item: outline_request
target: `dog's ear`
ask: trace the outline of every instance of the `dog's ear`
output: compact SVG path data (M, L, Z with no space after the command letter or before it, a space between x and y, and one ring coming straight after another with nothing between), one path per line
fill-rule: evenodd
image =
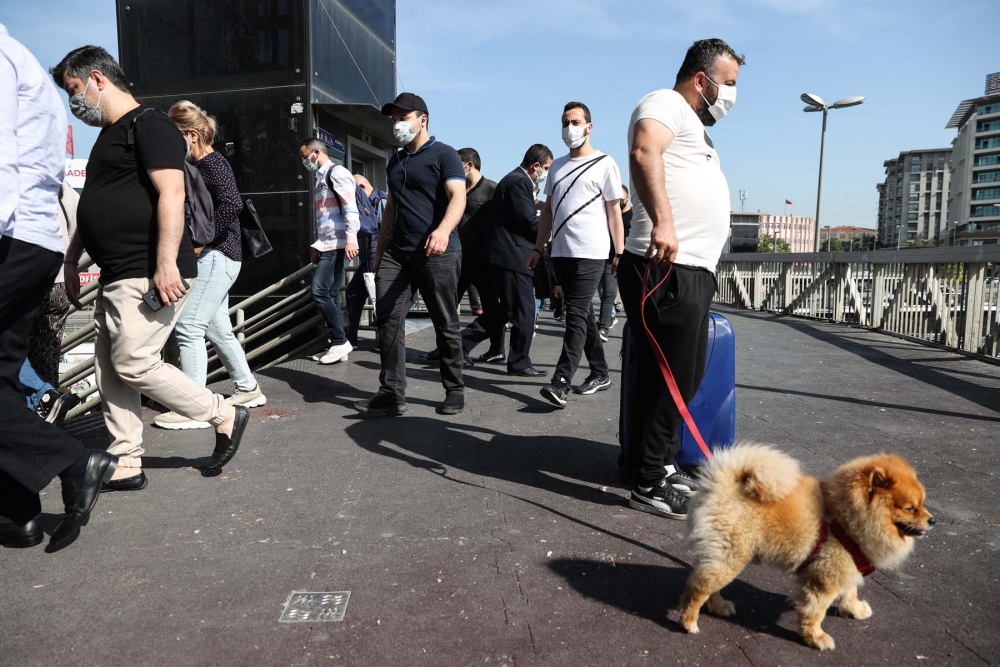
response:
M885 468L878 466L874 466L868 472L869 498L872 499L879 490L889 490L894 486L895 482L893 478L889 475Z

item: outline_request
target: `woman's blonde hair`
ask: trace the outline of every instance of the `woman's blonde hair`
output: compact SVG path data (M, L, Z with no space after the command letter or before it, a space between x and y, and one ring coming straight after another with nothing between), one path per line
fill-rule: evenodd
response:
M168 114L182 132L187 132L193 130L197 132L203 144L210 147L213 143L219 128L215 117L208 114L192 102L187 100L181 100L172 105Z

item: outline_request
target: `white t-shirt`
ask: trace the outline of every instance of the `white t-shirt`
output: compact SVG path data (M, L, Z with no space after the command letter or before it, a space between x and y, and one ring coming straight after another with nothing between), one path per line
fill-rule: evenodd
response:
M674 134L674 139L663 154L665 188L673 215L674 227L678 242L677 264L704 268L714 272L728 235L730 220L730 200L728 184L722 171L719 159L706 128L686 100L676 90L664 89L650 93L639 101L632 115L628 130L628 144L631 153L635 124L641 119L653 119L663 124ZM649 248L652 222L641 201L634 195L631 228L626 244L626 250L643 256Z
M611 241L605 202L617 200L622 197L621 176L618 166L612 158L599 151L584 157L572 158L568 155L556 159L551 164L545 186L546 199L551 203L553 215L552 232L555 236L551 251L551 257L567 257L583 259L607 259L610 253ZM601 159L590 167L584 166L599 158Z

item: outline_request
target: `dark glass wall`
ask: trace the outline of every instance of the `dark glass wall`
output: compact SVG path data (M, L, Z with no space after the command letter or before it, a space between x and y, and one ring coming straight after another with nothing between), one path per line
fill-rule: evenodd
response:
M758 247L758 232L759 228L757 224L732 224L731 229L730 252L756 252Z
M395 98L395 2L391 0L308 0L310 7L311 54L313 82L313 101L321 103L368 103L379 106Z
M306 20L303 0L119 0L118 5L120 51L127 76L132 84L134 94L184 94L195 91L288 85L306 82L307 57Z
M315 133L314 119L322 113L311 103L383 103L395 97L395 1L387 0L118 0L119 56L134 95L144 103L165 110L178 99L189 99L217 118L221 129L213 147L229 160L241 192L253 200L274 247L273 253L245 265L232 294L236 297L252 294L308 263L309 247L314 235L311 182L296 153L300 140ZM343 143L358 131L328 117L324 128L335 132Z

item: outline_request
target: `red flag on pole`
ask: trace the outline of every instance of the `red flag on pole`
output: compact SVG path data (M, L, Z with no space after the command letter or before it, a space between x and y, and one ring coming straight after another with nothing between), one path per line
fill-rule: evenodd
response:
M785 203L787 205L791 205L794 203L786 198Z
M68 125L68 132L66 142L66 152L72 157L74 157L73 131L72 125Z

